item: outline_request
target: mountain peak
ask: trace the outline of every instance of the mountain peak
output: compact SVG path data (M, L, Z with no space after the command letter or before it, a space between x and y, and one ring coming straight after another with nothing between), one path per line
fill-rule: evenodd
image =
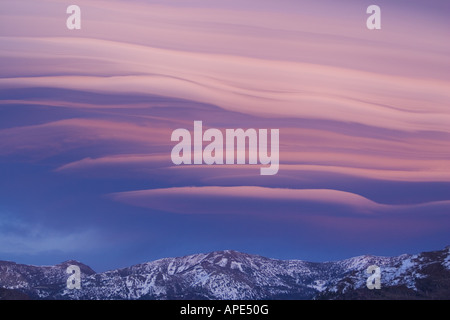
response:
M74 260L70 259L72 260L67 260L57 265L65 266L66 265L84 265L84 264L76 260Z
M245 258L252 257L252 255L233 250L224 250L220 251L214 251L207 254L207 257L223 257L239 259Z
M80 262L76 260L72 260L72 259L63 262L55 266L58 267L66 268L69 267L71 265L76 265L81 268L80 269L81 273L87 275L91 275L96 273L92 268L87 265Z

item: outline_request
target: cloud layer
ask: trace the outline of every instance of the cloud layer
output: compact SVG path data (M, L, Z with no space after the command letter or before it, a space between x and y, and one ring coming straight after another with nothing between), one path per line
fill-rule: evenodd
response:
M104 220L104 201L127 207L117 215L128 216L128 211L137 212L125 233L130 234L142 224L142 211L149 215L208 216L220 222L227 217L251 216L262 221L279 221L286 227L306 225L317 231L333 228L359 237L372 222L402 240L421 234L417 241L447 242L450 238L432 233L449 227L450 149L450 51L448 18L442 13L448 2L433 1L434 7L413 0L408 6L380 0L383 11L383 28L378 33L365 29L365 7L358 1L347 1L337 6L335 1L189 1L76 1L82 9L82 30L70 31L65 27L66 5L56 0L32 1L3 0L0 5L0 166L6 178L0 186L6 206L21 210L25 219L36 205L43 210L42 221L65 221L64 210L77 210L82 202L92 209L80 209L80 217ZM274 177L260 177L259 166L240 165L208 166L174 166L170 159L172 131L181 127L192 131L194 120L203 121L204 128L259 128L280 130L280 170ZM39 243L51 249L56 238L48 230L48 239ZM41 193L42 202L29 194L37 190ZM207 221L203 229L212 228L213 222ZM223 243L226 237L221 234L216 243ZM286 239L281 230L276 237Z

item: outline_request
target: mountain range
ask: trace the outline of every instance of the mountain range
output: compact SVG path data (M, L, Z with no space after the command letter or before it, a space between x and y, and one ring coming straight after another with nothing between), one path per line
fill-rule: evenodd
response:
M180 300L220 300L331 299L450 299L450 246L440 250L412 255L406 254L395 257L381 257L366 255L339 261L325 262L310 262L298 260L280 260L228 250L173 258L166 258L129 267L98 273L87 266L77 261L70 260L54 266L36 266L19 264L7 261L0 261L0 299L9 300L16 299L59 300L63 299L102 300L135 300L139 299ZM81 289L68 289L66 268L71 265L80 266L81 276ZM367 268L372 265L380 267L381 281L381 289L367 289L366 282L368 277Z

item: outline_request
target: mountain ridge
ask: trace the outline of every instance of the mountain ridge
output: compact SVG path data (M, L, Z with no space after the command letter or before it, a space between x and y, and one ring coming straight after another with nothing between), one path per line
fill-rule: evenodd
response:
M281 260L230 250L216 251L170 258L164 258L117 269L97 273L88 266L76 260L69 260L54 266L33 266L0 260L0 299L18 298L41 299L61 299L102 300L107 299L136 300L140 299L181 300L188 299L237 300L312 299L450 299L450 245L441 250L389 257L363 255L342 260L323 262L312 262L301 260ZM370 290L366 287L367 269L369 265L377 265L381 270L381 290ZM66 268L72 264L79 265L81 272L81 289L68 289Z

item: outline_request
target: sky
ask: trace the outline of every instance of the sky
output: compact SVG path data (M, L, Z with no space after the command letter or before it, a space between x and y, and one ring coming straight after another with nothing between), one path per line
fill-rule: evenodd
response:
M445 0L421 1L352 0L332 1L191 0L183 1L110 0L106 1L4 0L0 1L0 259L35 265L53 265L69 259L79 260L100 272L166 257L230 249L274 258L328 261L366 254L387 256L441 249L450 243L450 81L449 2ZM280 168L276 175L260 176L260 165L175 165L169 156L176 143L170 140L172 132L181 127L193 132L194 121L202 121L204 129L279 129ZM368 30L366 8L372 4L380 5L382 30ZM68 30L66 7L76 3L81 9L81 30Z

